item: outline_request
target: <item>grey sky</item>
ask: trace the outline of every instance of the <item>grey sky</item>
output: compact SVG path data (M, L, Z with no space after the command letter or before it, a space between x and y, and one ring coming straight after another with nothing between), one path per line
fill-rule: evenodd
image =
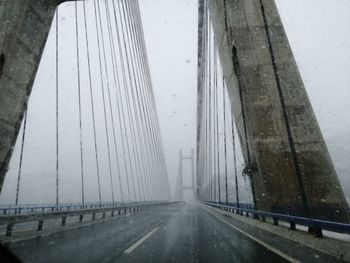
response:
M346 0L276 0L285 27L306 87L338 173L345 189L350 193L349 164L348 159L350 152L350 118L348 117L350 96L350 26L350 1ZM141 9L148 53L166 157L168 172L171 186L174 187L177 175L179 148L183 149L184 153L189 155L191 148L195 148L196 127L197 29L197 0L140 0ZM53 194L54 180L49 179L53 176L54 158L54 137L51 133L54 126L54 65L54 36L50 36L41 68L38 74L33 92L37 99L45 102L33 107L30 114L38 116L31 129L32 147L24 164L23 191L27 198L22 199L22 203L39 202L54 202ZM79 202L79 177L75 175L75 163L79 158L78 145L72 143L78 140L77 133L66 133L62 131L63 136L62 157L62 181L66 187L63 194L67 197L62 200L69 202ZM73 37L71 24L74 20L72 7L62 8L63 17L60 21L62 29L62 56L69 58L74 57L74 51L69 44ZM77 123L72 120L77 117L74 105L76 98L68 84L62 96L69 106L65 107L65 122L67 129L77 129ZM0 203L11 203L14 199L17 160L14 160L5 182ZM67 84L75 81L74 59L70 68L64 70ZM91 201L97 196L93 178L87 185ZM37 146L42 138L46 138L44 152ZM108 194L108 179L103 184ZM91 139L91 134L85 133L86 139ZM49 129L38 129L45 124ZM86 122L91 121L87 113ZM14 156L18 159L18 148ZM86 151L93 151L89 145ZM185 167L189 174L189 167ZM103 163L104 168L108 163Z

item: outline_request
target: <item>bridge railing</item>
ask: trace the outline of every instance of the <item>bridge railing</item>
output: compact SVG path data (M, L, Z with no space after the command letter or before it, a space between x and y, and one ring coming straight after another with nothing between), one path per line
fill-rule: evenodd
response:
M89 202L84 204L78 203L73 203L51 204L32 204L10 205L0 205L0 216L7 215L33 214L39 214L47 212L60 211L66 211L86 209L115 207L119 207L124 205L124 203L118 202L103 202L101 203ZM142 202L128 202L127 205L138 204L142 204Z
M308 232L314 234L318 237L322 237L322 230L326 230L339 233L350 234L350 224L336 222L317 219L302 217L290 215L276 213L261 211L253 209L238 207L234 205L218 203L214 202L202 202L207 205L225 210L236 214L243 215L264 221L268 218L272 219L274 225L278 225L280 221L289 223L290 227L290 230L296 230L296 225L300 225L308 227Z
M13 233L13 229L16 224L37 222L37 231L42 231L44 228L44 222L50 219L61 219L61 226L65 226L69 217L77 217L77 223L82 223L86 215L91 215L91 220L96 221L96 215L98 214L102 215L102 219L106 219L107 213L112 217L119 215L131 214L149 210L155 207L159 206L176 204L177 202L157 201L153 202L129 203L126 204L118 203L111 203L97 204L93 203L87 204L76 204L74 205L68 204L57 206L34 206L36 205L21 206L22 210L22 213L15 213L13 209L20 209L17 207L7 208L1 207L0 209L7 209L6 214L0 214L0 225L6 225L5 237L11 237ZM28 213L24 213L25 210Z

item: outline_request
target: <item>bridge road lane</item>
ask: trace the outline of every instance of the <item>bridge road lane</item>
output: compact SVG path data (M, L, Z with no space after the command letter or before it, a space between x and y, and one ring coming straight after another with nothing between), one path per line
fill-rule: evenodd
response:
M39 238L12 243L9 247L25 262L112 262L250 262L286 262L283 258L272 252L211 215L197 204L186 204L177 208L171 207L157 209L153 211L95 224L88 226L61 232Z
M108 262L128 263L155 262L270 262L288 262L288 261L259 244L213 216L206 211L197 204L187 204L176 214L158 228L142 243L136 247L132 247L132 251L128 250L122 254L111 258Z
M155 207L150 211L118 217L102 222L97 222L93 224L59 232L53 234L11 243L6 246L24 262L52 263L75 262L73 263L86 262L103 262L112 255L117 255L122 254L124 250L139 239L156 226L161 224L177 213L182 204L177 206Z

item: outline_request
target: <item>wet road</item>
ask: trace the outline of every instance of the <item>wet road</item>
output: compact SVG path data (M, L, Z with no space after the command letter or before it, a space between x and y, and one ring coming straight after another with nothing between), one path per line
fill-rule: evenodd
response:
M193 203L172 207L160 208L153 211L111 220L105 222L58 233L34 239L14 243L10 244L10 249L14 252L25 262L164 262L287 262L285 259L263 246L253 239L242 233L223 220L212 214L201 206Z

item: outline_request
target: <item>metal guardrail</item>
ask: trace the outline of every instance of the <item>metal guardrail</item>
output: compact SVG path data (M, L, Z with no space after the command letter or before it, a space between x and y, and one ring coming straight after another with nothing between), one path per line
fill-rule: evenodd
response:
M42 212L24 213L20 214L18 213L14 214L9 213L0 215L0 225L6 225L6 237L12 237L14 224L30 222L38 222L36 231L42 231L44 227L44 221L50 219L57 219L61 218L61 225L66 226L67 217L79 216L79 223L82 223L85 215L92 214L92 221L96 220L96 214L102 214L103 220L106 216L106 212L110 212L113 218L115 214L120 215L130 213L135 213L150 210L152 207L175 204L178 202L146 202L142 203L130 203L126 204L114 203L113 205L109 204L99 205L101 204L78 205L74 206L70 205L61 206L61 210L59 206L54 206L53 211L51 206L36 207ZM28 206L31 212L32 207ZM4 210L9 208L0 208ZM70 207L76 208L74 210Z
M91 203L83 203L85 204L77 203L65 203L57 205L55 204L37 204L11 205L0 205L0 217L4 215L8 215L31 214L39 214L47 212L60 211L66 211L86 209L116 207L120 207L126 205L123 203L114 202L116 203L109 202L105 202L101 203L89 202ZM128 205L147 203L148 202L129 202Z
M209 203L221 205L225 205L233 207L241 208L245 209L256 210L255 205L251 203L238 203L238 206L236 202L232 203L230 202L226 203L220 202L207 202Z
M222 204L210 202L201 202L210 206L219 208L224 210L242 215L244 214L248 217L253 216L253 218L258 219L265 221L267 217L272 219L274 225L278 225L278 221L286 222L290 224L290 230L296 230L296 224L309 227L309 233L315 234L316 237L322 237L322 230L328 230L334 232L341 233L350 234L350 224L341 223L337 222L308 218L275 213L256 210L254 209L243 208L231 205Z

